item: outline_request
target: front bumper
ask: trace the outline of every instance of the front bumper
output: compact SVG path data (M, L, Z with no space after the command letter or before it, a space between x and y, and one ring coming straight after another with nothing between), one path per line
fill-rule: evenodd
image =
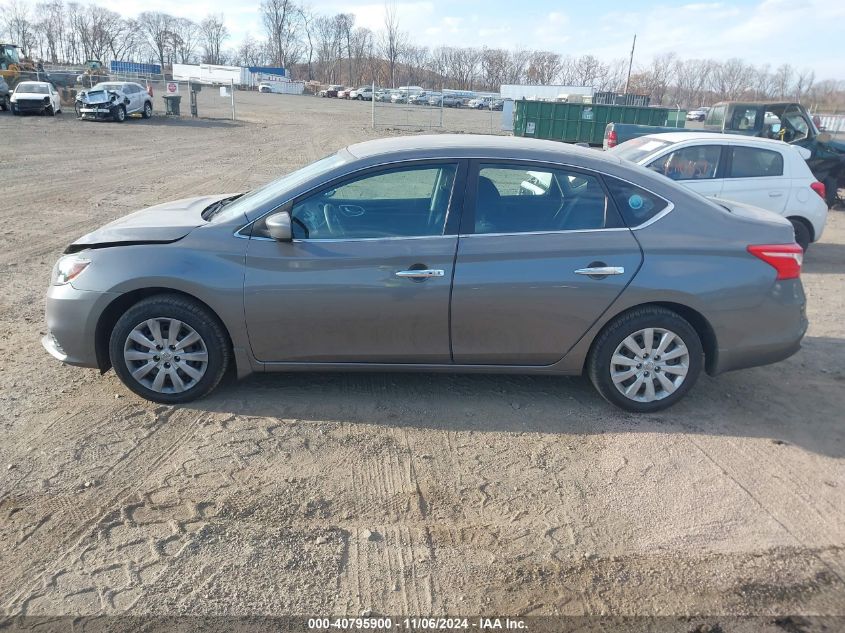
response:
M41 100L36 101L34 100L19 100L11 103L19 113L37 113L39 114L45 112L46 108L49 107L50 103L46 103Z
M93 105L83 105L76 110L82 118L112 118L112 108L115 107L111 104Z
M70 284L59 286L51 286L47 292L45 313L48 331L41 341L45 349L55 358L69 365L88 367L98 367L96 348L96 328L99 320L107 306L120 295L115 293L78 290Z

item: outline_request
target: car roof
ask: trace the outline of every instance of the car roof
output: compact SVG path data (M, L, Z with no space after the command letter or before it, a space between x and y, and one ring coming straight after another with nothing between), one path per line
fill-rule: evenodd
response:
M714 142L749 145L757 145L769 148L778 148L789 147L791 146L779 140L736 134L728 134L705 132L672 132L668 133L654 134L647 135L647 137L672 143L676 143L701 140Z
M44 81L40 81L26 80L28 81L19 82L18 86L35 85L44 86L48 86L51 84L48 82Z
M355 157L361 159L392 154L400 154L410 152L418 152L422 155L436 156L463 157L515 158L559 161L563 158L574 158L582 162L586 161L616 165L621 164L621 159L600 151L554 141L508 136L464 134L434 134L430 135L414 135L390 137L362 142L348 146L346 150Z

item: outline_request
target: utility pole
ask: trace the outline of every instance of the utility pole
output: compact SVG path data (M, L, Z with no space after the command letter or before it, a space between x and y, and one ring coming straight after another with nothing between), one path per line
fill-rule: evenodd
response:
M629 64L624 92L624 93L628 93L630 79L633 59L636 42L636 34L634 34L633 42L629 62Z

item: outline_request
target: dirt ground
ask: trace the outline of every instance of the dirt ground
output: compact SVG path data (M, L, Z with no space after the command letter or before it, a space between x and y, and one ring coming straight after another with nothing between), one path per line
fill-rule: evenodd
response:
M164 407L141 400L120 385L115 375L61 366L42 349L44 295L52 265L65 246L79 235L135 209L184 196L248 189L352 142L398 131L371 130L369 104L278 95L238 94L240 120L131 120L124 124L81 122L71 115L17 118L0 112L2 194L0 332L0 603L7 614L292 614L535 615L845 615L845 211L831 211L824 239L809 250L804 275L811 325L801 352L781 364L703 379L683 402L661 415L631 416L604 403L585 380L542 377L325 374L252 376L188 407ZM489 112L446 111L446 129L481 131L492 125ZM225 116L225 106L203 92L204 113Z

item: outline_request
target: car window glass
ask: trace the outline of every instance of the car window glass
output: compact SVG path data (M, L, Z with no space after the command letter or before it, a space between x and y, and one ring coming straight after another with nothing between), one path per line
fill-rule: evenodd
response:
M726 106L722 105L711 108L708 112L705 123L708 125L720 126L723 125L726 108Z
M476 234L541 232L611 228L621 226L621 221L613 209L608 206L604 189L597 177L576 172L530 167L507 167L499 165L480 165L475 202L475 223L474 230Z
M333 188L325 189L296 202L291 211L293 237L301 239L351 239L434 236L443 234L457 166L453 163L388 169L355 178Z
M662 211L669 205L667 201L635 185L606 176L605 183L618 209L628 226L633 228L650 220Z
M779 152L749 147L732 147L731 152L731 164L729 177L736 178L779 176L783 175L783 157Z
M755 129L758 110L757 108L749 107L741 107L739 106L734 109L729 129L736 130L751 130Z
M694 146L683 148L662 156L649 163L649 168L674 180L691 180L712 179L716 177L722 147L711 145L709 146Z
M792 142L806 138L809 133L809 126L804 116L798 108L791 106L784 113L782 120L783 127L785 127L784 140L788 142Z

